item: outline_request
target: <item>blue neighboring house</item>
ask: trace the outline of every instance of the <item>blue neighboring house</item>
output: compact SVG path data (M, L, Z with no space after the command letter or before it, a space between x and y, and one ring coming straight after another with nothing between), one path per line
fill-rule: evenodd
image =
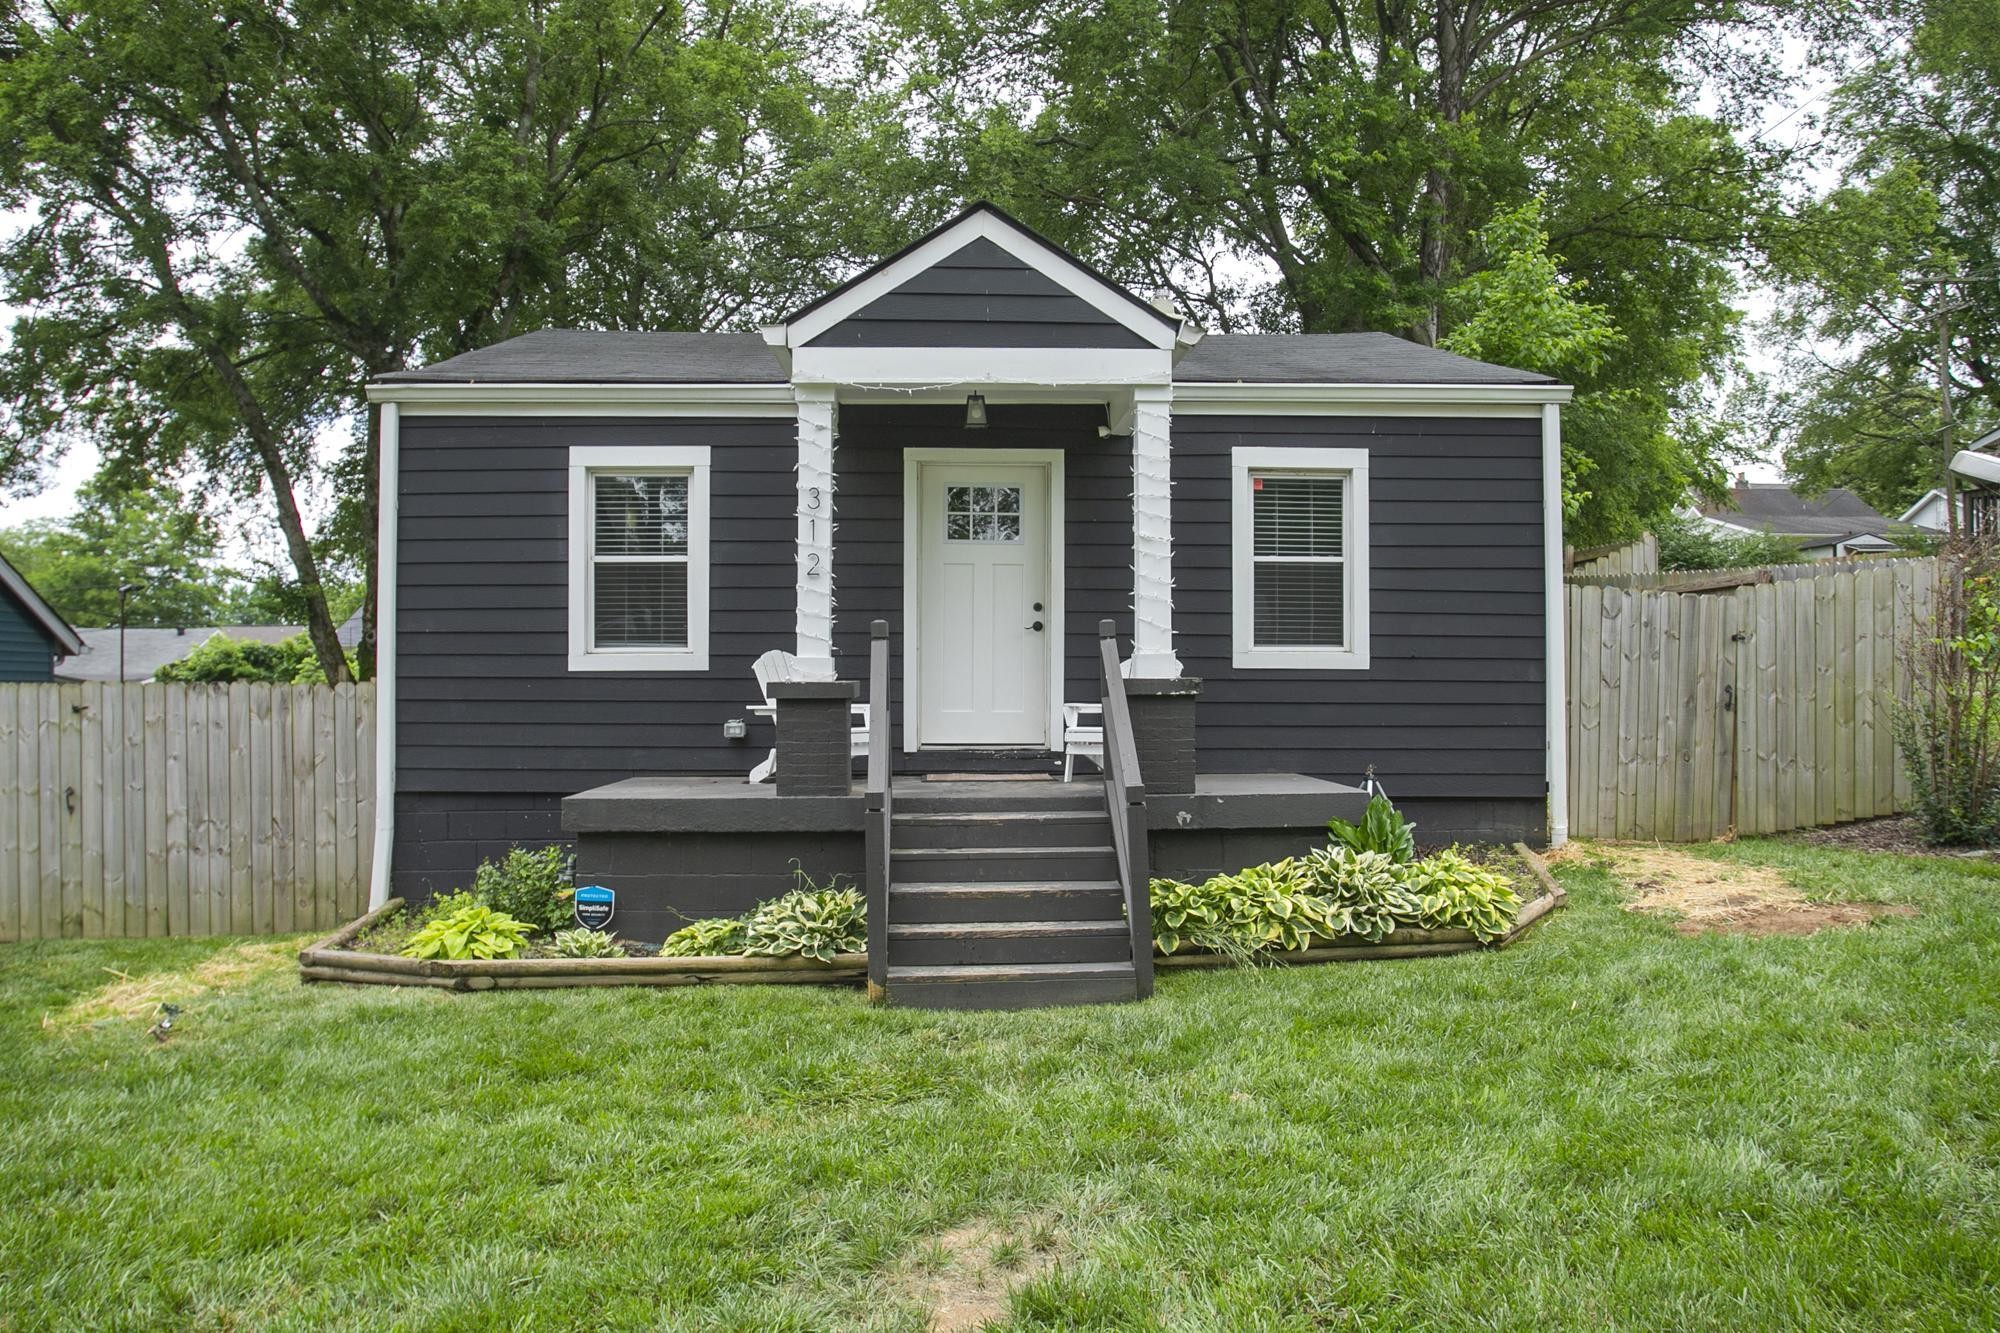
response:
M84 646L79 635L5 559L0 556L0 682L45 682L53 679L55 660L80 653Z

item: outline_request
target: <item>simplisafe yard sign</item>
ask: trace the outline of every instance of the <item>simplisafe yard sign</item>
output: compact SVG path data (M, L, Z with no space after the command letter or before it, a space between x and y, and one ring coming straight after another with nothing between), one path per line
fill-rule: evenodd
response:
M615 909L615 893L612 889L600 886L585 886L576 888L574 896L574 913L576 921L584 928L601 931L611 920Z

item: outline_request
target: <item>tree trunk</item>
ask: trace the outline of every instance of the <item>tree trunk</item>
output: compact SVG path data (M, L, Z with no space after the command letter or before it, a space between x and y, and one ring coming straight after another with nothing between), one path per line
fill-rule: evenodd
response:
M1420 279L1427 293L1428 315L1416 332L1420 342L1434 346L1440 335L1440 298L1451 260L1450 233L1456 187L1444 158L1447 146L1440 144L1436 160L1426 171L1420 246ZM1465 46L1454 5L1447 0L1438 0L1435 27L1438 66L1436 115L1440 124L1452 130L1458 125L1464 115Z

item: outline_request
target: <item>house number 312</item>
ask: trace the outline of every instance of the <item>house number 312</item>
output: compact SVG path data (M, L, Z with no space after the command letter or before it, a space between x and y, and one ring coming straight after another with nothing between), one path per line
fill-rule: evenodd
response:
M821 488L815 486L807 488L806 508L808 512L808 542L817 542L817 521L816 512L821 508L822 500ZM806 558L806 578L816 578L821 576L822 555L817 552L808 552Z

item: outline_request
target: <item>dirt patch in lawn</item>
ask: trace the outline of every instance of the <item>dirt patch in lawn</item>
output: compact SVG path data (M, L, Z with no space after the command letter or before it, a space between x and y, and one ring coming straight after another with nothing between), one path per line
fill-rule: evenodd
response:
M929 1313L927 1328L932 1333L956 1333L983 1328L1005 1317L1010 1291L1054 1266L1060 1255L1054 1226L1038 1219L1017 1219L1001 1223L978 1219L943 1232L920 1246L902 1271L892 1279L897 1296L923 1306Z
M109 1019L153 1019L163 1003L181 1004L205 994L239 989L264 976L296 968L299 943L295 938L249 942L224 949L188 968L133 977L107 967L111 979L91 994L78 998L51 1020L71 1027Z
M1664 847L1633 844L1595 847L1632 891L1625 910L1672 917L1676 931L1687 936L1713 932L1764 935L1808 935L1829 927L1860 925L1884 916L1905 917L1916 915L1914 908L1899 905L1810 901L1776 869L1706 859Z
M1878 852L1905 855L1986 859L2000 857L2000 849L1938 846L1925 841L1923 821L1916 815L1899 815L1801 831L1791 836L1802 843L1848 851Z

